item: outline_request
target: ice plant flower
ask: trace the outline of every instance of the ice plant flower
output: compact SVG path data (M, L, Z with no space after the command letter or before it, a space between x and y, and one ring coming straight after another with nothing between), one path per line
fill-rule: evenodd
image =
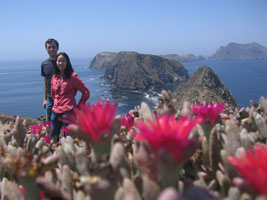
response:
M69 133L70 131L69 132L69 127L67 126L62 129L60 130L65 133Z
M44 136L43 138L46 143L49 144L50 142L50 136Z
M191 106L191 109L195 115L202 118L204 124L207 120L210 120L211 124L214 125L216 121L219 116L220 113L225 109L225 105L223 103L217 104L212 103L210 104L205 104L207 105L199 104L195 106Z
M109 101L105 102L101 102L100 99L96 104L88 105L81 105L79 110L77 107L74 111L75 115L75 120L71 123L79 127L80 130L87 135L77 135L91 144L97 159L102 159L103 155L108 155L110 152L112 134L116 133L113 129L115 120L114 119L117 108L117 103L113 104L112 105ZM81 134L83 133L78 133Z
M51 121L44 121L43 123L44 127L47 127L51 129L51 125L52 125Z
M228 115L225 115L221 116L221 119L224 120L230 120L231 118L232 117Z
M79 109L75 109L74 111L76 115L76 121L73 123L75 124L84 132L90 136L95 143L100 143L103 139L110 138L110 134L117 107L117 104L112 104L108 101L106 102L102 102L99 100L96 104L88 105L84 105Z
M46 200L45 193L42 191L40 191L40 200Z
M134 133L136 142L141 141L145 141L150 144L153 148L159 160L159 175L162 187L175 186L177 182L178 175L183 165L193 154L197 148L196 147L192 147L193 141L189 136L191 132L200 121L200 118L190 119L186 117L182 116L177 121L172 114L172 116L164 115L159 118L156 118L154 122L148 119L146 122L141 121L135 124L135 126L137 129Z
M146 122L141 121L136 124L137 129L134 133L135 137L135 141L147 141L154 149L156 153L160 156L161 153L165 152L169 152L175 162L179 162L185 148L189 143L190 139L189 136L191 132L196 125L196 124L200 122L199 118L191 119L186 118L188 117L181 117L177 120L172 116L164 115L161 117L156 119L156 123L148 119L147 122L150 124L144 123Z
M40 124L36 125L31 125L31 131L32 133L37 134L40 136L41 135L42 125Z
M246 150L246 155L239 153L240 159L235 156L230 156L229 155L228 160L245 179L250 182L250 183L255 190L259 193L263 195L267 195L267 146L265 145L266 146L255 145L254 147L254 151L253 151L248 148Z
M25 193L24 188L21 186L19 186L19 189L22 195L26 194Z
M132 115L128 114L126 116L122 115L122 124L120 125L125 126L129 131L131 129L134 124L134 119Z

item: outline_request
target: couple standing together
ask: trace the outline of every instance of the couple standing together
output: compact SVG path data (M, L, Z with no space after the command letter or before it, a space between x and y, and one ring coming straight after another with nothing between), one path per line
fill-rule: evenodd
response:
M44 97L43 106L46 110L46 120L52 122L52 131L49 137L55 141L59 141L59 136L61 128L68 125L60 120L64 115L72 113L74 108L78 107L82 104L85 104L90 95L90 91L74 71L71 64L69 57L66 53L62 52L57 54L59 47L57 40L53 39L48 39L45 43L45 47L49 57L48 59L42 62L41 67L41 75L44 76ZM75 97L79 90L82 94L78 104L76 104Z

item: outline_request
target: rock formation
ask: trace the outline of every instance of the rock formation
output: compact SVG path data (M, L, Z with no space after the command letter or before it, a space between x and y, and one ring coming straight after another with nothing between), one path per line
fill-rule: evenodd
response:
M235 107L237 106L233 96L232 96L230 92L223 84L219 78L210 67L206 66L203 66L199 68L187 82L182 84L178 86L176 90L173 94L173 96L176 100L176 106L179 110L181 108L184 101L188 101L192 103L199 102L199 103L203 103L204 101L208 103L213 101L218 103L220 102L224 102L231 106Z
M123 51L118 54L112 61L106 69L104 77L111 81L112 88L114 91L133 90L144 91L155 88L164 86L167 84L179 84L189 79L189 75L187 69L179 63L175 61L164 58L160 56L153 55L141 54L134 52Z
M3 123L15 123L16 117L17 117L16 115L12 115L8 114L0 113L0 121ZM26 122L26 124L34 124L39 123L43 121L45 121L45 116L41 116L35 119L29 117L25 117L21 116L21 120L25 120Z
M212 55L209 59L218 60L234 60L239 59L243 60L260 59L267 59L267 48L255 42L254 43L242 44L233 43L229 43L228 45L220 47L216 52L216 53Z
M115 57L117 54L118 53L110 52L100 52L102 53L98 53L93 59L90 64L89 68L106 68Z
M178 62L190 62L204 60L206 59L202 56L199 56L197 57L192 54L185 54L181 55L175 54L169 54L161 56L169 59L174 60Z

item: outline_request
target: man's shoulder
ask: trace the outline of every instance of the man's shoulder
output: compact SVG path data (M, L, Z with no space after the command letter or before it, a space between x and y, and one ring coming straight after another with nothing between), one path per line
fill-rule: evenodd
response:
M44 60L41 64L43 67L43 65L52 64L51 60L49 59Z
M55 67L52 61L48 59L44 61L43 61L41 65L41 76L52 77L52 76L54 73L54 69Z

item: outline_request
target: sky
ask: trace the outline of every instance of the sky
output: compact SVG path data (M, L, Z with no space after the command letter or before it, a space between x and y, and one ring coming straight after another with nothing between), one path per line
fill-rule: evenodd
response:
M56 38L60 45L59 51L67 52L71 58L93 58L98 52L108 51L112 52L127 51L135 51L140 53L153 54L190 54L208 56L212 55L220 46L224 46L231 42L243 44L255 42L267 47L267 0L47 0L43 1L31 0L1 0L0 5L0 60L34 60L48 58L44 43L49 38Z

